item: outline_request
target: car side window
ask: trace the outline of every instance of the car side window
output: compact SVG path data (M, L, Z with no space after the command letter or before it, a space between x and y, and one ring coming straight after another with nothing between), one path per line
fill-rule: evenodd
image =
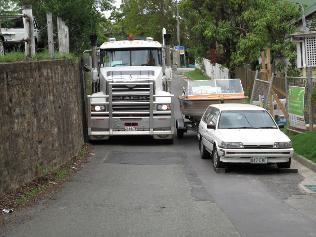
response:
M208 124L212 124L216 125L217 123L217 122L219 115L219 110L215 108L212 108L209 115L206 120L207 125Z
M211 109L213 108L209 107L211 108L208 108L206 112L205 112L203 117L202 120L203 121L206 123L207 123L207 120L210 115Z

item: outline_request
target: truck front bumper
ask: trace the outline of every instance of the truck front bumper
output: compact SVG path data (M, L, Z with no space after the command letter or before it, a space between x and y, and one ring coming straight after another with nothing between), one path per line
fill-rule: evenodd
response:
M131 136L140 135L138 136L147 135L156 137L159 139L171 139L174 134L174 122L172 116L160 116L156 117L153 117L151 126L149 126L150 118L146 117L136 118L112 118L110 121L109 117L91 117L90 123L90 127L88 130L88 136L94 140L105 139L110 136Z

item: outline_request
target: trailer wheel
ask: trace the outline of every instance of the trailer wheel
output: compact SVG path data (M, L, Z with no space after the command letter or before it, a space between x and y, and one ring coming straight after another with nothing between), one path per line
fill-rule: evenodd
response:
M182 137L183 139L184 134L184 130L182 129L177 128L177 138L181 139Z

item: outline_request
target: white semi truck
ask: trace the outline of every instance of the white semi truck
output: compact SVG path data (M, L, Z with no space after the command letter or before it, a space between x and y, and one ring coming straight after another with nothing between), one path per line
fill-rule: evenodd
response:
M161 44L149 37L144 40L129 40L117 41L113 38L100 46L98 69L93 70L93 80L98 86L96 92L88 96L88 133L90 140L105 140L112 136L141 135L147 135L151 136L155 139L165 140L172 143L175 130L175 125L173 109L173 96L168 90L167 85L171 78L172 74L170 67L163 66L162 52L163 48Z

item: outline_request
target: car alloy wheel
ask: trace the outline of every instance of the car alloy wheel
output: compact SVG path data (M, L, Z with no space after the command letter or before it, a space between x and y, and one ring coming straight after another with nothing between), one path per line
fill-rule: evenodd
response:
M217 152L215 148L213 151L213 164L214 168L219 168L223 167L223 163L220 161L220 157L219 157Z

